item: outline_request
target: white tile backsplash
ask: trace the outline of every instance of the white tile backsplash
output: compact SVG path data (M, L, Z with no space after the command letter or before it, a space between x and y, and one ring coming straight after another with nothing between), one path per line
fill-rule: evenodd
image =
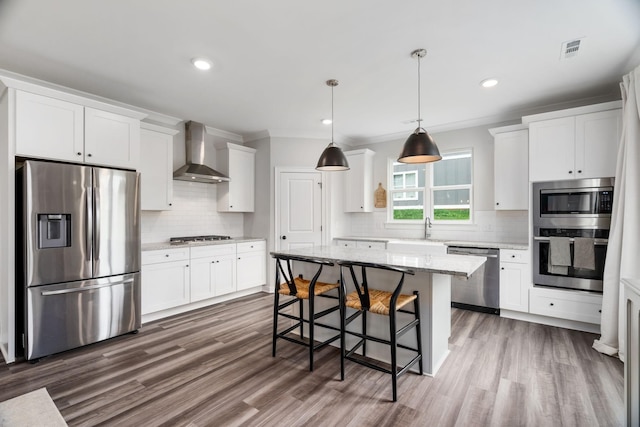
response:
M217 202L216 197L217 185L179 181L173 181L173 194L172 211L141 211L141 243L152 243L168 241L170 237L201 235L229 235L233 237L239 237L243 235L244 214L240 213L217 213Z
M431 228L431 238L435 239L454 240L526 243L528 239L528 211L491 211L475 211L474 224L453 226L436 224ZM377 210L372 213L356 213L350 214L350 225L346 228L352 231L346 235L357 237L417 238L424 238L424 229L422 225L398 227L386 225L386 210Z

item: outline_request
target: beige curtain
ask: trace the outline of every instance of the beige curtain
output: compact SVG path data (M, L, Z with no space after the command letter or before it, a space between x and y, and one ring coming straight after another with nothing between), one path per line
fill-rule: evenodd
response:
M624 77L621 86L623 105L623 129L617 159L612 220L605 265L603 284L603 301L601 317L601 338L594 341L593 347L600 352L613 356L617 354L624 362L625 336L625 316L624 291L620 283L620 278L640 278L640 108L640 65Z

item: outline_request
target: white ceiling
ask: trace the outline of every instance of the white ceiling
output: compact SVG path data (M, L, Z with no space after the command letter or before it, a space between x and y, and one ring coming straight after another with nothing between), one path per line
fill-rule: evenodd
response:
M409 56L412 50L423 47L429 52L422 62L422 125L430 131L513 119L523 114L548 110L570 101L581 103L619 99L618 83L622 76L640 63L640 0L454 0L325 0L321 2L294 0L133 0L0 0L0 68L176 117L196 121L246 137L268 130L273 134L330 137L330 129L319 121L331 115L331 90L324 82L333 77L341 82L335 89L335 132L348 142L357 143L414 130L417 116L417 61ZM583 37L578 56L560 61L562 42ZM207 73L192 68L190 58L204 56L214 61L214 68ZM501 82L491 90L481 88L479 82L488 77L497 77Z

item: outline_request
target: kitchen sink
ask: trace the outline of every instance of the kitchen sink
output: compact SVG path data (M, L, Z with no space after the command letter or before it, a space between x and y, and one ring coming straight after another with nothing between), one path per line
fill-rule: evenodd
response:
M401 240L389 240L386 246L389 251L410 253L427 254L447 254L447 247L443 241L419 239L403 239Z

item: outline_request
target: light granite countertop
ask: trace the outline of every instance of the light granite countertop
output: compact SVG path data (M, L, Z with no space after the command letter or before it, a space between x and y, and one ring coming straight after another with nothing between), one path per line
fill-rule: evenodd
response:
M348 236L346 237L337 237L333 240L349 240L375 242L383 242L387 243L392 242L413 242L417 243L422 242L437 243L441 243L446 246L474 247L483 248L508 249L519 250L528 250L529 245L527 243L515 242L499 242L477 241L466 241L439 239L409 239L386 237L362 237Z
M486 258L479 256L455 255L423 255L391 252L387 250L375 249L349 248L331 245L333 246L318 246L271 252L271 255L285 254L313 258L335 262L340 261L357 261L390 266L410 268L418 271L468 277L486 262Z
M206 241L183 243L158 242L156 243L146 243L141 245L141 251L147 251L169 249L184 247L204 246L228 244L232 244L239 243L255 241L264 241L264 238L242 237L233 237L235 238L224 240Z

